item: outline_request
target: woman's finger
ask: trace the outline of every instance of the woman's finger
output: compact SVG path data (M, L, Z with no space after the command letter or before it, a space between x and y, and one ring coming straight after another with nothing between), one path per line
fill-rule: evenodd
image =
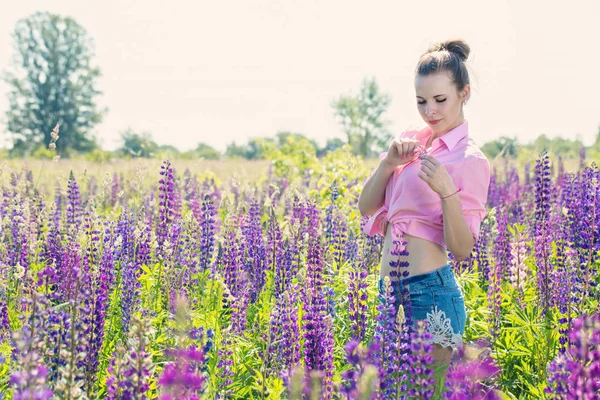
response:
M421 169L424 172L428 174L426 175L433 175L435 173L435 169L429 166L425 165L423 165Z

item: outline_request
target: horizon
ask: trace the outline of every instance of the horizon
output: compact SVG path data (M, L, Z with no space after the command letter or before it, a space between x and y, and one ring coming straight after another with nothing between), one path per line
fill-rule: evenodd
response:
M99 108L109 107L104 121L93 129L104 150L116 150L121 132L129 128L138 133L149 132L158 145L171 145L184 152L204 142L223 153L228 143L245 144L250 137L274 137L279 130L300 133L322 145L330 138L346 139L341 126L335 119L330 103L342 95L357 94L363 79L374 76L382 93L390 93L392 101L383 119L391 121L389 128L395 135L410 127L426 125L418 114L414 93L414 69L419 57L431 43L454 37L463 37L471 47L468 65L473 93L465 109L471 136L479 146L504 136L517 138L519 144L527 144L543 134L550 138L580 139L586 147L592 145L600 126L598 103L594 96L600 89L600 79L590 79L581 71L580 60L600 61L593 37L585 32L600 12L600 2L580 1L567 7L537 1L524 4L511 0L491 6L473 1L462 1L462 7L440 1L425 5L378 1L365 8L358 2L331 1L326 3L238 2L232 4L184 2L184 6L172 7L161 1L122 3L114 0L91 5L71 0L54 1L51 8L39 0L9 5L0 16L0 71L6 71L13 55L11 35L17 21L41 10L74 18L94 40L96 52L92 64L103 72L95 87L104 94L96 98ZM0 147L10 147L5 122L8 86L0 80ZM422 15L436 9L423 30Z

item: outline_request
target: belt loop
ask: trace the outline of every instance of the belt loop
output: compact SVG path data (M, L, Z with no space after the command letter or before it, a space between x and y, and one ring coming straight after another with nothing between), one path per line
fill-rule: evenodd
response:
M442 271L445 267L446 266L439 268L436 271L437 275L439 276L439 280L440 280L442 286L447 286L445 277L444 276L442 272Z

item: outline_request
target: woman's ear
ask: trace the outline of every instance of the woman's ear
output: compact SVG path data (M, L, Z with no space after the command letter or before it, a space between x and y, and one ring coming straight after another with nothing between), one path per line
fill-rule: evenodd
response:
M469 100L470 96L470 84L466 84L464 89L463 90L463 102L465 102Z

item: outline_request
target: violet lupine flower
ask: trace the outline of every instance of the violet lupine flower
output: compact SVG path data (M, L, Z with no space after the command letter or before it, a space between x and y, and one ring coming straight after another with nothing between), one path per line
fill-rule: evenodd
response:
M511 247L511 264L509 268L509 281L516 293L514 297L515 300L520 303L523 299L527 279L529 272L529 270L525 262L527 255L527 247L526 242L522 239L518 239L510 243Z
M600 242L600 207L600 170L594 162L592 167L586 167L571 183L571 198L567 203L573 247L578 249L580 258L580 273L583 285L589 287L589 292L581 293L581 297L593 296L593 289L596 285L594 277L598 273L596 268L591 267L599 260Z
M326 208L324 223L324 227L323 230L325 239L329 246L333 244L331 241L334 235L335 228L334 223L334 212L337 208L336 201L339 196L337 185L335 180L331 183L330 191L331 195L330 204Z
M220 272L223 277L224 283L232 296L237 297L241 289L238 280L240 273L243 272L243 248L240 247L240 241L234 225L229 220L224 228L223 237L223 243L218 261L221 266Z
M167 364L162 375L158 381L161 391L160 400L199 400L204 392L206 387L207 376L205 363L207 362L206 352L203 348L199 348L191 344L188 348L169 350L166 351L166 356L174 358L174 361Z
M489 355L489 350L482 351L475 360L465 360L466 349L466 345L461 345L458 351L453 354L444 384L444 391L443 395L445 399L458 400L500 400L501 398L495 390L494 379L499 376L501 371L494 360Z
M141 266L133 262L125 262L121 267L121 315L123 331L127 332L129 327L129 323L132 315L136 310L140 303L140 299L139 292L141 285L138 279L141 273Z
M331 316L328 314L326 301L323 295L323 264L322 257L323 253L321 237L318 233L320 223L319 216L319 210L315 204L311 203L308 210L309 218L311 222L311 232L309 232L309 240L307 252L307 261L306 284L303 288L303 299L305 306L305 313L303 317L305 332L304 336L305 342L305 365L307 371L321 371L323 375L323 398L328 399L332 397L333 359L333 350L334 346L333 335L333 324Z
M211 198L209 195L205 195L202 205L202 213L200 233L199 260L199 267L202 272L211 267L212 259L214 250L215 234L215 217L216 211Z
M246 328L247 321L247 317L246 313L251 293L251 283L248 279L246 271L241 271L238 277L238 291L234 298L232 305L232 316L231 314L232 332L242 335Z
M429 399L433 398L435 391L434 372L430 365L435 361L431 353L434 347L431 343L433 337L431 333L426 330L427 321L416 321L416 327L410 335L410 354L408 358L410 382L411 386L407 393L410 398Z
M157 241L160 249L162 249L166 241L170 240L171 229L174 218L174 178L172 166L169 160L164 160L161 166L160 174L162 177L159 181L159 191L158 195L159 201L159 211L158 224L156 230ZM161 255L163 250L159 250Z
M8 313L8 309L7 294L3 289L0 293L0 332L3 330L9 333L10 329L10 325Z
M274 207L272 206L269 210L269 219L267 233L267 246L266 250L267 258L266 268L273 272L274 283L274 287L273 291L276 296L284 291L283 287L287 284L289 271L285 269L284 264L285 251L282 233L276 216Z
M86 212L84 219L83 227L85 231L87 243L86 254L84 261L84 265L86 272L98 265L99 261L99 252L100 232L98 227L100 223L96 215L91 212Z
M535 253L537 268L538 285L540 294L540 301L544 314L548 312L551 302L552 284L551 279L553 267L550 263L550 228L549 224L551 203L550 194L551 181L550 176L549 158L548 153L544 151L537 160L535 172L535 199L536 199L534 227L535 237Z
M333 249L332 258L336 262L337 266L337 271L339 271L344 261L345 246L347 242L348 235L347 231L348 231L346 216L337 208L334 213L333 222L335 228L332 233L332 237L330 241Z
M367 222L370 217L362 217L360 224L360 232L361 244L360 248L361 256L369 266L378 263L381 255L384 242L384 236L378 235L370 236L364 233L363 229Z
M594 399L600 397L600 313L590 315L584 314L573 321L573 327L569 335L570 344L566 353L559 353L556 359L552 361L549 367L549 385L546 390L550 398L569 399Z
M368 273L368 269L364 261L359 260L353 264L353 269L349 272L348 287L349 317L351 324L350 328L352 332L352 337L360 341L364 340L365 330L365 326L364 322L367 318L367 306L368 298L367 289L368 285L367 281Z
M282 293L289 289L293 278L295 277L297 269L295 266L297 266L297 258L298 256L297 251L294 247L294 241L293 240L286 239L283 245L283 258L276 268L275 275L273 293L274 298L279 297Z
M375 357L375 364L379 369L379 395L383 398L397 398L408 391L407 373L408 369L407 356L410 351L407 344L408 331L402 305L398 305L398 313L395 305L396 299L390 278L386 276L383 282L383 293L379 296L380 301L377 306L378 313L373 340L379 350Z
M27 298L26 301L32 312L28 315L22 315L23 325L20 331L12 333L12 356L17 369L10 374L9 382L13 389L13 398L21 400L34 398L47 399L52 398L53 393L48 384L48 369L44 362L43 356L45 352L47 344L46 336L48 331L48 315L49 305L45 296L34 294L33 298Z
M247 255L246 270L252 284L250 302L255 303L259 294L262 290L266 279L265 273L266 263L266 248L264 242L260 219L260 207L257 201L252 201L246 221L242 226L242 230L245 241L245 247L247 250Z
M275 306L271 314L270 323L270 331L272 345L270 350L274 355L273 369L279 368L280 371L289 371L300 362L300 337L298 319L298 308L296 305L297 296L295 291L285 291L277 298Z
M504 202L501 202L497 209L497 234L495 238L495 244L492 253L500 274L501 282L505 281L508 277L508 268L511 263L510 240L510 233L508 229L508 211Z
M356 235L353 229L348 230L348 238L346 242L344 253L344 260L356 260L359 255L359 245L357 240Z
M150 336L153 334L153 329L149 320L142 320L134 316L131 322L131 327L126 347L119 343L116 348L111 358L108 370L108 375L106 380L107 390L106 400L114 400L121 399L126 400L143 399L147 398L146 393L149 389L150 378L155 368L152 358L152 353L148 351L151 340Z
M493 263L489 270L489 275L486 277L489 284L487 288L488 307L490 310L490 319L489 323L490 327L490 334L494 337L498 337L500 329L501 317L501 283L502 285L500 266L498 263Z
M220 370L219 376L220 376L218 387L218 392L215 397L216 400L227 399L232 398L234 394L233 389L228 387L233 384L234 369L233 368L233 343L231 339L231 331L226 330L222 331L223 337L224 335L221 345L218 350L218 360L217 366Z
M376 361L376 355L380 350L377 342L372 342L367 349L361 345L359 340L352 338L347 343L345 347L346 355L346 361L352 368L342 373L343 385L340 392L349 400L360 399L366 399L373 400L377 399L377 390L379 385L378 378L378 370L375 365Z
M67 226L78 228L81 223L81 216L80 197L79 188L74 176L72 169L70 173L67 186L67 195L66 216Z
M29 371L19 371L15 372L11 375L9 380L14 389L12 400L29 400L33 399L38 400L48 400L53 398L53 391L46 386L46 380L48 373L48 369L43 365L37 365ZM41 362L38 356L38 362Z
M89 345L86 351L87 354L84 367L85 371L87 384L94 384L99 365L99 355L103 345L104 337L104 327L107 305L108 307L108 285L106 277L102 272L94 273L89 294L83 301L90 312L81 316L81 318L86 326L85 333Z

